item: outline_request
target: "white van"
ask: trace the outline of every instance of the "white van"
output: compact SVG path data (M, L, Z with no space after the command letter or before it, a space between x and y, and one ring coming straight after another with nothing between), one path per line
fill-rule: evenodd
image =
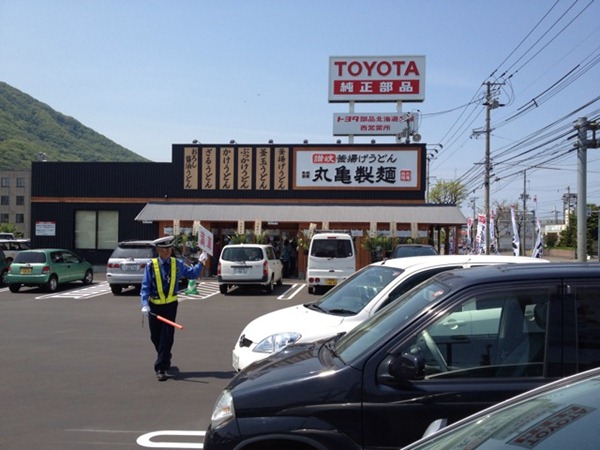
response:
M308 292L312 294L322 289L332 287L336 285L351 275L356 271L356 263L354 243L351 234L340 232L323 232L315 234L311 240L309 248L306 279L308 286Z

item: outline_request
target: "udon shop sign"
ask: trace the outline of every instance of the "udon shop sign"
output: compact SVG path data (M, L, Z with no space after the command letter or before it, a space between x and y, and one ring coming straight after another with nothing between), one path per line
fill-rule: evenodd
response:
M399 101L412 102L422 102L425 98L425 56L420 55L412 56L368 56L330 57L329 68L329 102L395 102Z
M382 189L411 190L418 189L419 185L418 175L420 147L416 146L399 148L371 149L367 147L349 147L338 149L333 149L329 147L306 149L295 148L294 189Z

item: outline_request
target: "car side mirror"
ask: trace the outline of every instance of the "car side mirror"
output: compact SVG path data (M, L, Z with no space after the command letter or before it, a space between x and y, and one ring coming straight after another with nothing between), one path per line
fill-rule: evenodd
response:
M390 355L384 359L378 368L377 377L378 381L384 384L394 384L400 382L422 379L424 375L425 360L421 357L406 353L399 355Z

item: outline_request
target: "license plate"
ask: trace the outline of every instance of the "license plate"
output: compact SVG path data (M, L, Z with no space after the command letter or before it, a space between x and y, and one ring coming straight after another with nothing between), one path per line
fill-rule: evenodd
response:
M325 282L325 284L329 286L338 284L336 279L326 279Z
M124 271L138 271L139 269L139 264L122 264L120 268Z
M28 267L24 267L20 268L20 274L25 275L31 274L32 272L32 268Z
M234 268L234 274L239 275L244 275L248 272L248 268L244 268L246 267L242 268Z

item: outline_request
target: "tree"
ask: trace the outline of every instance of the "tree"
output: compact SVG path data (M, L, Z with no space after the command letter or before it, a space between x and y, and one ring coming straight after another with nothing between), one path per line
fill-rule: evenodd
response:
M460 182L455 180L449 181L437 181L437 183L430 189L429 200L430 203L439 204L454 204L460 207L462 202L466 199L467 193L464 186Z

